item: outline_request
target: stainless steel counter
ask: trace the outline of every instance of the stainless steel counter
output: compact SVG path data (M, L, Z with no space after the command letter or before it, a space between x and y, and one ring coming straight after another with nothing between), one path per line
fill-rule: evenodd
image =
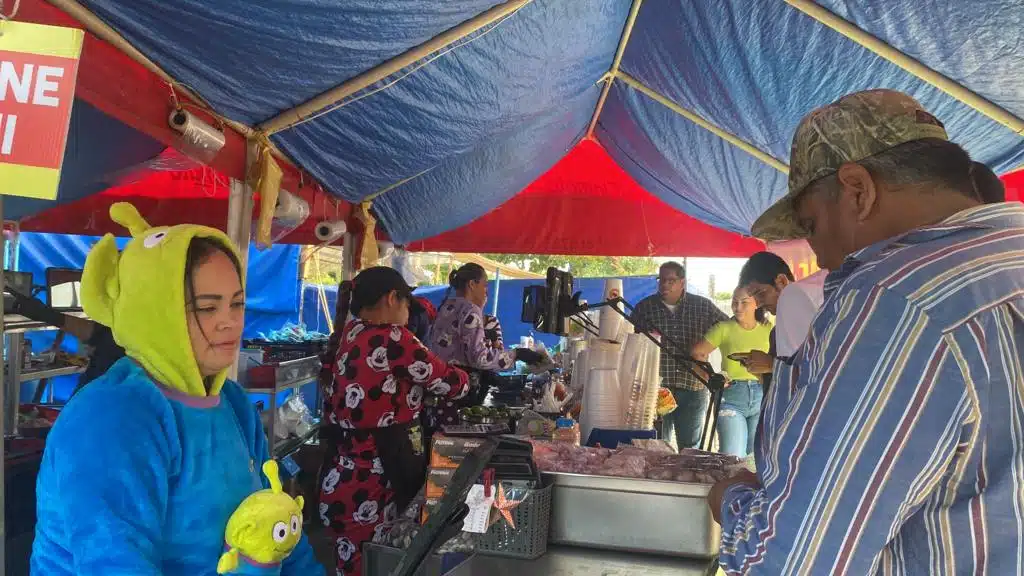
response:
M638 479L555 473L544 473L545 479L553 484L551 523L549 541L557 544L704 559L717 557L720 539L720 527L713 521L706 502L711 485Z
M698 560L658 556L626 552L610 551L552 545L544 556L532 561L475 555L445 576L677 576L707 576L716 574L718 569L717 560Z

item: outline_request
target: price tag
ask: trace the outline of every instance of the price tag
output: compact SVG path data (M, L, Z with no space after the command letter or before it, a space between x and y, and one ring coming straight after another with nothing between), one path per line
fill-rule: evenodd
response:
M487 532L490 514L495 499L493 489L491 497L485 497L485 487L481 484L476 484L470 490L466 499L466 503L470 509L464 520L463 531L473 533L478 533L482 534Z

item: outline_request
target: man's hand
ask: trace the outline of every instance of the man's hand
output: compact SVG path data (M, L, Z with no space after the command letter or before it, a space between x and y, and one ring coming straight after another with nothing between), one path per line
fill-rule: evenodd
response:
M719 481L711 488L708 497L708 503L712 516L716 523L721 523L721 510L725 491L731 486L738 484L746 484L756 488L762 487L760 481L756 474L747 470L743 470L736 475Z
M752 350L744 355L736 354L735 356L740 357L739 362L752 374L757 375L768 374L772 373L774 364L774 358L765 352L757 350Z

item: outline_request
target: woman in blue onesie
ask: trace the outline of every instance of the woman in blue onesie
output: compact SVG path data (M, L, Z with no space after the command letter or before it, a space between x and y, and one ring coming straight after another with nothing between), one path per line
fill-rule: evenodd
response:
M239 385L225 379L239 347L244 316L244 296L239 259L226 235L216 230L190 225L151 228L129 204L112 206L111 218L128 228L134 238L120 254L111 235L104 237L89 254L82 279L83 308L92 319L111 328L115 339L128 355L69 401L48 438L37 487L37 525L31 566L33 575L213 576L224 547L224 532L230 515L248 494L267 487L260 465L269 458L266 437L255 409ZM304 537L280 568L284 575L324 575Z

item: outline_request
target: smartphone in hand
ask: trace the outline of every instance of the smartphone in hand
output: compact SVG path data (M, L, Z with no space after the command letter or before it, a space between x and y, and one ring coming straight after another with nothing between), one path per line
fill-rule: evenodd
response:
M741 364L746 364L750 359L751 355L748 351L744 353L735 353L728 355L729 359L740 363Z

